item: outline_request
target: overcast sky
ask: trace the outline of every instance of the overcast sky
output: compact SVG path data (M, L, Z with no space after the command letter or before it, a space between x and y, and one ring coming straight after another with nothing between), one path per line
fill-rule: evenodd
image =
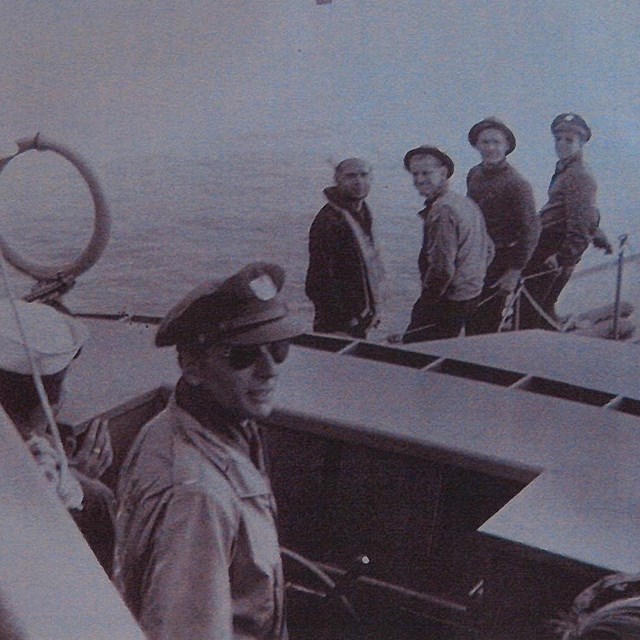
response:
M637 204L640 125L640 3L635 0L608 2L587 0L512 2L401 0L336 0L320 7L314 0L123 1L119 0L1 0L0 45L3 72L0 141L40 132L102 158L180 150L223 148L237 133L250 134L256 145L300 146L324 131L322 152L340 154L344 148L363 149L377 158L397 156L416 143L435 142L469 163L476 159L465 138L470 125L487 115L499 115L513 127L518 137L517 162L550 175L553 153L548 125L557 113L571 109L583 115L595 130L589 153L628 189L620 198Z

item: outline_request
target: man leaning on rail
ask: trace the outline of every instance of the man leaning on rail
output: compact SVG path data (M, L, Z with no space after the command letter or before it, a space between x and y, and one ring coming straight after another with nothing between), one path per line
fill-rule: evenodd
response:
M276 524L276 507L267 473L261 431L256 421L271 414L280 367L287 356L290 339L300 332L291 322L281 293L285 272L277 265L254 262L223 282L209 281L196 288L174 307L162 321L155 339L157 347L175 346L182 374L166 409L144 427L134 443L121 472L117 494L116 543L114 579L122 595L150 639L279 640L287 637L284 609L284 586Z
M473 335L497 332L503 323L503 312L508 296L515 291L524 268L536 247L540 233L540 222L536 212L532 187L507 160L507 156L516 149L516 137L508 126L496 118L489 117L473 125L468 134L468 141L481 155L481 163L471 168L467 176L467 196L476 202L483 213L489 234L495 246L495 255L488 269L478 308L466 326L466 335Z

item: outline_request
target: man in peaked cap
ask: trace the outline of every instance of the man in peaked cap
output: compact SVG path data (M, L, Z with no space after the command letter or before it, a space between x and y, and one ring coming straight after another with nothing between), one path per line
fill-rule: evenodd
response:
M167 408L143 428L137 438L122 469L118 489L118 505L114 580L149 639L274 640L288 637L284 616L284 587L275 518L276 508L266 468L261 433L255 420L267 417L272 409L280 366L288 355L289 340L300 332L290 320L281 292L285 272L277 265L254 262L221 283L213 281L198 286L170 311L159 326L155 345L176 347L182 374Z
M411 150L404 156L404 166L413 178L414 186L425 199L425 207L419 214L423 221L423 242L418 261L421 278L422 291L412 310L410 323L404 334L389 336L388 341L406 343L454 337L458 336L475 309L482 289L487 267L493 256L493 244L487 233L482 213L473 201L448 189L448 182L454 171L454 164L449 156L436 147L424 145Z
M25 441L44 474L54 487L106 572L110 572L113 550L114 497L111 491L97 479L112 462L111 443L106 421L99 419L92 421L78 446L74 433L68 433L63 425L58 425L66 447L64 453L56 449L52 435L47 430L47 420L33 377L32 357L38 371L54 415L62 404L64 381L68 368L79 353L88 336L87 328L74 318L63 314L42 303L18 301L11 302L5 299L0 301L0 403ZM70 473L66 473L60 457L67 453ZM21 327L16 321L17 313Z
M521 328L559 328L563 322L557 317L555 306L561 293L590 243L611 253L606 236L599 230L600 214L597 204L597 185L595 177L583 158L584 146L592 136L590 128L580 115L573 113L562 113L554 118L550 127L558 160L548 188L548 200L540 211L541 231L539 241L525 271L527 277L526 288L533 301L527 298L521 306Z

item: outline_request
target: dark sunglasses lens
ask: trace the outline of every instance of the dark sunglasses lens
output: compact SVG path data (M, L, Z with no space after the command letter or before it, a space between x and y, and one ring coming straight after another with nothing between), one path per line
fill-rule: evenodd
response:
M274 361L279 364L285 361L289 353L290 344L289 341L284 340L282 341L273 342L269 344L269 350Z
M228 358L228 360L230 367L236 370L241 370L249 367L256 361L260 354L260 347L255 345L250 346L235 346L231 347Z
M234 346L230 348L229 353L228 360L230 367L236 370L241 370L249 367L260 357L261 351L261 346L257 345L249 346ZM266 345L275 363L279 364L285 361L289 352L290 343L287 341L280 341L270 343Z

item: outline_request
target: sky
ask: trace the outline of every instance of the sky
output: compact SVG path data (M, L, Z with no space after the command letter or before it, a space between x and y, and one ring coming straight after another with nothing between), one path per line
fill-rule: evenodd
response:
M215 153L248 141L257 148L312 152L337 158L352 151L367 155L375 162L397 162L408 148L427 142L442 146L467 168L477 160L465 137L471 125L489 114L503 118L516 132L519 147L512 158L534 175L550 175L555 160L548 126L554 116L566 110L582 114L595 131L588 150L594 166L612 186L604 189L604 204L619 211L635 208L640 195L637 167L640 156L640 4L635 0L608 2L588 0L476 1L384 0L335 0L329 5L317 5L315 0L124 1L120 0L0 0L3 18L0 24L3 91L1 98L0 150L10 148L12 140L38 132L82 149L89 158L105 159L162 153Z

